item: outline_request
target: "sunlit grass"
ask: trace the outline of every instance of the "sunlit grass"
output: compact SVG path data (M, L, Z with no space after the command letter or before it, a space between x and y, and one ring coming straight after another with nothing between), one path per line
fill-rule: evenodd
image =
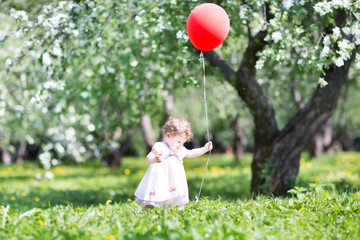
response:
M294 197L282 198L260 197L256 199L250 199L251 155L246 155L240 163L234 162L233 156L223 155L211 155L209 165L206 173L200 201L195 202L195 196L198 192L205 168L207 155L200 158L184 160L188 180L191 201L184 211L179 211L174 208L153 210L145 212L142 207L135 204L133 194L148 166L144 158L124 158L121 169L115 170L102 166L100 162L96 162L73 166L57 166L49 170L50 174L33 164L0 166L0 239L77 239L244 239L359 239L360 211L360 153L342 153L331 156L325 156L321 159L310 159L305 154L301 160L301 165L296 187L291 192Z

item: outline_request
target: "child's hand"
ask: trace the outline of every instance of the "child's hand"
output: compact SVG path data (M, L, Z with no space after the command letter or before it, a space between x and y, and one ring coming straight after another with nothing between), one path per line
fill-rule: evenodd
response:
M205 148L206 152L211 151L213 149L213 145L211 141L207 142L204 146L204 150Z
M156 163L157 162L162 162L163 158L164 158L161 153L160 153L155 149L152 150L152 151L155 156Z

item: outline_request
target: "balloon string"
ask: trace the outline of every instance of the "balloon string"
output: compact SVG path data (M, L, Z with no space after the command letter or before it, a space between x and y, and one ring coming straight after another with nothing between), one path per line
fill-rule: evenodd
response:
M199 59L202 65L203 73L203 95L204 99L205 115L206 122L207 138L208 143L210 140L209 128L208 117L207 104L206 85L205 65L205 64L203 51L202 53L202 50L200 54L200 59ZM205 168L202 179L198 195L196 197L195 195L196 202L198 201L201 195L201 192L203 185L209 162L210 159L211 149L208 154L208 156Z

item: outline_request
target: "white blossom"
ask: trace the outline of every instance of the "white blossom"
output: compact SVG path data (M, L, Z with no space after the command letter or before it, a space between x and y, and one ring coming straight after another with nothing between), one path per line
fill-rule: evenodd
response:
M5 67L6 68L7 68L12 65L12 60L9 58L5 60L5 65L4 63Z
M62 50L58 44L54 46L53 51L52 50L53 55L61 57L63 55Z
M349 35L351 34L351 28L349 27L343 27L342 30L344 33L344 34Z
M255 68L258 70L263 68L264 64L264 60L263 59L259 59L256 63Z
M68 128L65 132L65 139L70 142L76 142L75 129L72 127Z
M338 67L340 67L344 65L344 61L343 58L339 57L335 59L335 65Z
M293 4L293 0L284 0L283 3L284 7L287 9L289 9Z
M64 82L60 81L48 80L50 81L45 82L43 85L44 89L49 89L64 90L65 85Z
M65 153L65 148L59 143L55 143L55 149L57 152L58 153L61 155L64 155Z
M91 142L94 138L92 135L88 135L86 138L87 143L88 142Z
M334 39L338 39L340 37L341 33L340 32L340 28L339 27L335 27L334 29L333 27L333 37Z
M320 56L322 58L326 57L329 53L330 49L328 46L324 46L323 50L321 51Z
M50 152L46 151L42 153L39 156L40 161L44 168L45 169L50 169L51 165L50 160L51 162L51 157Z
M142 18L138 15L135 17L135 20L140 26L143 22Z
M43 64L47 66L51 65L52 61L49 53L47 52L45 52L42 56L42 60Z
M273 32L271 36L271 37L275 43L279 42L282 38L282 36L281 32L277 31L278 32Z
M241 19L245 19L247 18L248 10L249 12L249 7L246 5L242 5L241 7L240 5L239 18Z
M138 65L138 61L134 60L130 62L130 64L132 67L136 67Z
M333 6L337 8L338 7L343 8L350 9L351 5L351 4L350 0L332 0L332 2L331 2Z
M328 13L332 12L332 6L331 2L323 1L325 2L321 2L317 3L314 7L314 10L320 14L322 16Z
M176 33L177 40L178 39L182 39L186 41L188 40L188 37L186 33L180 30ZM148 34L147 33L143 33L147 36L145 37L148 37Z
M53 179L54 178L54 174L52 172L46 171L45 176L46 179Z
M21 11L17 11L13 9L11 9L10 14L11 17L15 19L23 20L24 21L28 21L28 17L27 12L20 10Z
M326 46L329 46L331 43L330 37L329 36L325 36L323 40L323 44Z
M79 35L79 30L75 29L74 28L73 32L72 32L75 37L78 37Z
M324 78L319 78L318 83L322 89L324 87L328 84L327 80L326 82Z
M113 73L111 74L115 73L115 68L110 66L107 66L106 69L108 73Z
M87 127L89 129L87 130L91 132L95 131L96 128L94 124L90 123Z
M59 160L55 159L52 159L51 162L52 165L55 166L59 165L60 161L59 163Z

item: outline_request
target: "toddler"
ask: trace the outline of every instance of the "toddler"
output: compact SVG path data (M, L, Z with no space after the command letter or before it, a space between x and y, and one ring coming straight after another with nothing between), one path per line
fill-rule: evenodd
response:
M211 140L202 147L189 150L183 146L185 142L191 139L193 135L190 124L186 119L171 117L165 124L163 127L163 141L154 144L150 153L145 157L150 166L141 181L135 193L136 198L135 202L146 207L144 209L152 208L159 206L167 206L171 204L178 206L179 209L183 209L184 205L189 203L189 198L187 181L182 159L185 158L194 158L204 154L213 148Z

